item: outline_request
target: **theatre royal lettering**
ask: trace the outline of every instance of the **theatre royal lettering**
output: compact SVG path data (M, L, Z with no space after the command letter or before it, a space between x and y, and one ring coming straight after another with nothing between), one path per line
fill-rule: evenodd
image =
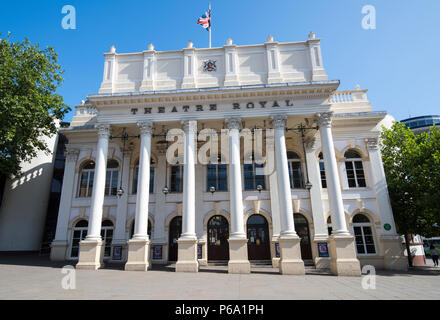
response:
M219 105L212 103L208 104L202 104L184 105L178 106L174 105L170 106L164 106L164 105L148 107L139 108L135 108L131 107L130 110L131 114L135 115L139 113L147 114L162 113L194 112L214 111L214 112L219 110ZM294 103L289 99L284 100L264 101L234 102L228 105L221 105L226 110L250 110L255 109L278 108L290 108L294 107Z

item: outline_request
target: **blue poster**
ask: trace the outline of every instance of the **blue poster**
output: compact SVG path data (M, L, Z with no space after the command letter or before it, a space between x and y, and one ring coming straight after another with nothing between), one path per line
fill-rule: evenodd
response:
M158 259L158 260L162 259L162 246L160 245L155 245L157 246L153 246L153 259Z
M318 243L317 246L318 244L318 249L319 257L329 257L328 247L327 243Z

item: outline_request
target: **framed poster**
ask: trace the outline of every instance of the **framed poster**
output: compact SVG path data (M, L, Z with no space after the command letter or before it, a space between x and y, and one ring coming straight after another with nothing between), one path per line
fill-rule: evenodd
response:
M153 246L153 259L158 260L162 259L162 245L157 245Z
M200 244L198 244L197 249L197 253L198 259L202 259L202 245Z
M113 260L121 260L122 258L122 246L114 246L113 249Z
M279 243L275 243L275 249L276 257L279 258L280 256L280 252Z
M317 243L318 249L319 257L329 257L328 247L327 243L323 242L325 243Z

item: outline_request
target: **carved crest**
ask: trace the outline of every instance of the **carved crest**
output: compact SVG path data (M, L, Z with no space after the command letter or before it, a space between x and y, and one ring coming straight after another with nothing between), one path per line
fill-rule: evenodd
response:
M206 72L215 72L216 70L216 60L207 60L203 62L203 71Z

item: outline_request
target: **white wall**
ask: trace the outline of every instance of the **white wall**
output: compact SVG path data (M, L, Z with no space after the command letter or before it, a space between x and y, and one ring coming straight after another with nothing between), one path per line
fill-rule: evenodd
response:
M3 201L0 208L0 251L39 251L43 233L53 171L53 166L55 157L53 152L57 144L58 136L54 134L51 138L45 137L44 140L51 151L51 153L38 152L37 156L29 162L22 163L22 173L21 177L7 180L3 197Z

